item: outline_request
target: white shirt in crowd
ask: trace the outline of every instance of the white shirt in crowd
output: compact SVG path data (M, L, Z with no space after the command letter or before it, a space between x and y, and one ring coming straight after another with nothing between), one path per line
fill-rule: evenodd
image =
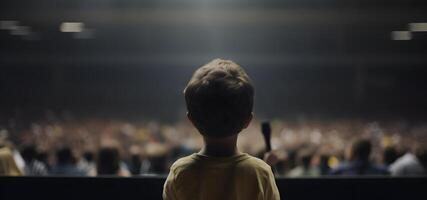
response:
M410 153L406 153L406 154L398 159L392 164L391 164L389 169L391 173L392 176L413 176L426 175L426 171L417 158L414 154Z

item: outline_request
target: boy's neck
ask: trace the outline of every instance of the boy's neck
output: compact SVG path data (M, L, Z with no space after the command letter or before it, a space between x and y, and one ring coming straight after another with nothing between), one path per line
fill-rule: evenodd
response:
M232 156L240 154L240 153L237 148L237 142L238 134L223 138L214 138L204 137L204 146L199 153L203 155L211 156L216 157L225 157Z

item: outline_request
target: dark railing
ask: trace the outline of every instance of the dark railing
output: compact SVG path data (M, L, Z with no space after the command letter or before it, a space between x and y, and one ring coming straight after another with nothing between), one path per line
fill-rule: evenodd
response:
M31 199L94 199L92 200L106 199L129 200L127 199L150 200L161 199L162 190L165 177L157 176L146 176L142 177L125 178L105 177L96 178L80 177L0 177L0 200ZM427 199L427 177L421 178L379 178L375 177L365 178L343 178L328 177L313 179L308 178L296 179L278 178L276 181L280 191L282 199L289 200L308 200L323 199L330 200L334 199L347 200L365 200L369 199L382 200L399 199L403 200L416 199Z

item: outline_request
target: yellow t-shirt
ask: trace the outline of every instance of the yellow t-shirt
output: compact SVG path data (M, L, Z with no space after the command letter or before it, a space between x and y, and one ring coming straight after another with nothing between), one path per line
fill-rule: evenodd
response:
M244 153L236 156L222 158L218 157L212 157L199 154L194 154L177 160L171 167L170 172L164 185L163 196L163 200L279 200L280 197L271 168L263 161Z

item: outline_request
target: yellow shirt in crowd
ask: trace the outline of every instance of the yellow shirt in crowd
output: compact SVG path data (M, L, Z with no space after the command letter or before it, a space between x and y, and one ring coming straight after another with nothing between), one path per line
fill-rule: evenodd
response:
M199 154L194 154L177 160L172 166L164 186L163 195L163 200L279 200L280 197L271 168L263 161L244 153L236 156L222 158L218 157L212 157Z

